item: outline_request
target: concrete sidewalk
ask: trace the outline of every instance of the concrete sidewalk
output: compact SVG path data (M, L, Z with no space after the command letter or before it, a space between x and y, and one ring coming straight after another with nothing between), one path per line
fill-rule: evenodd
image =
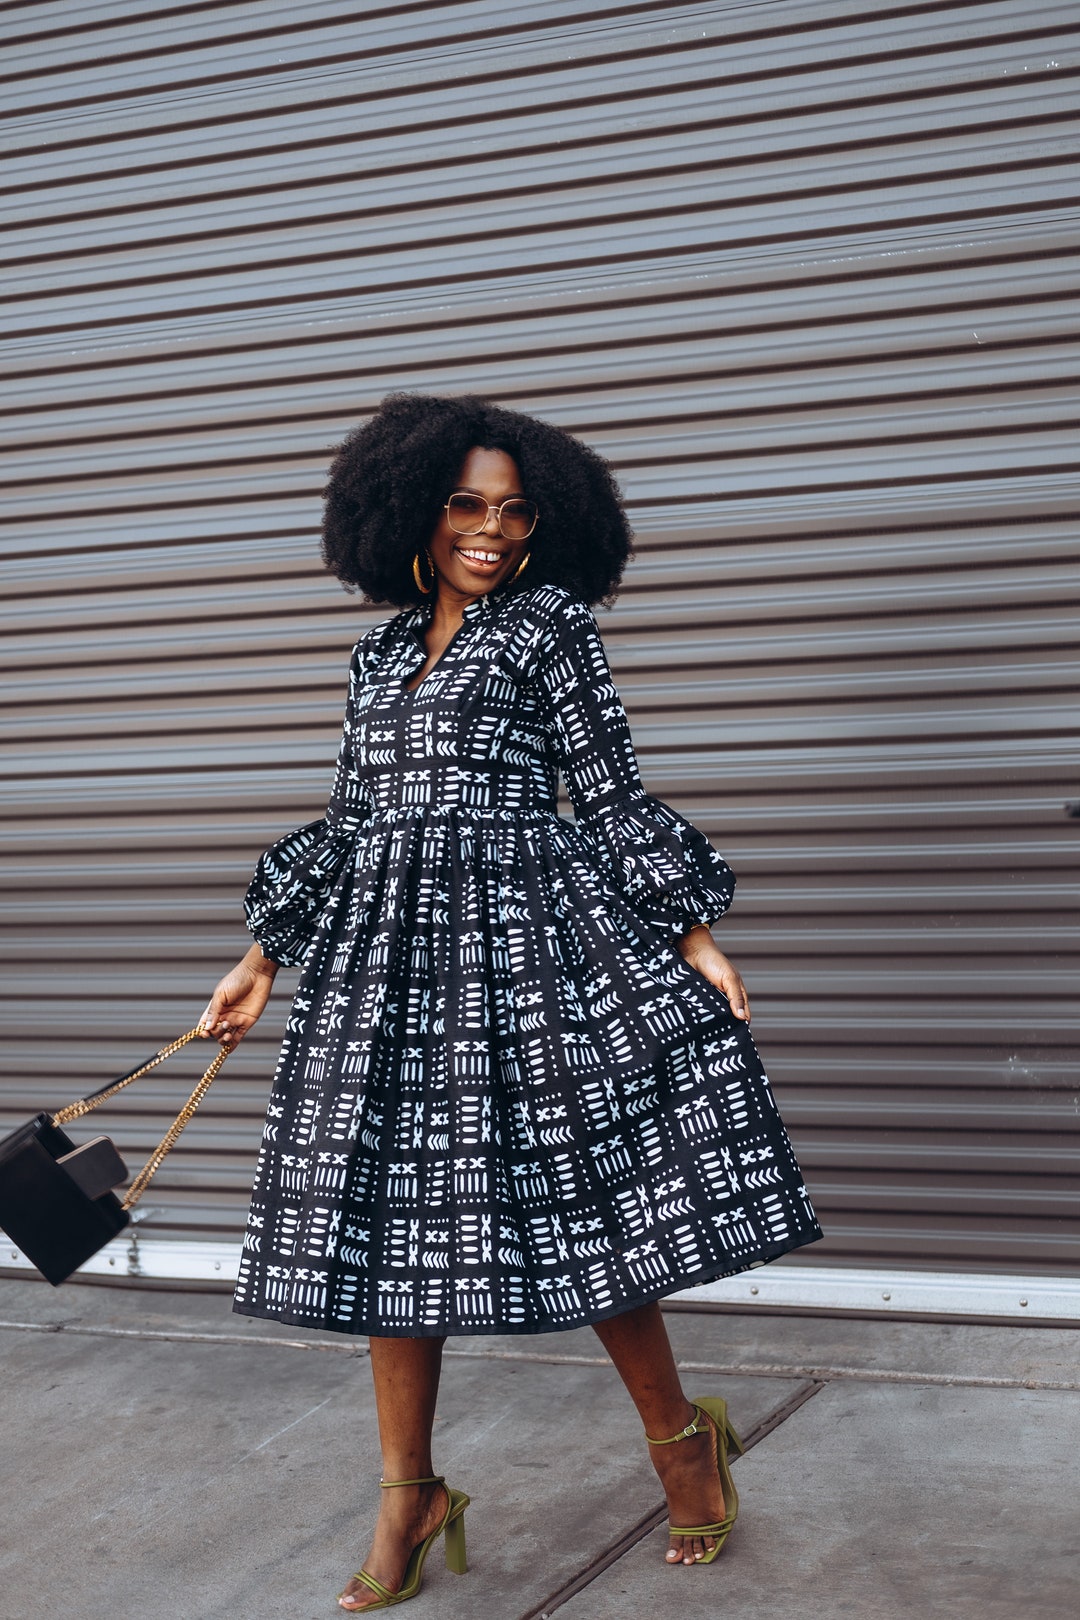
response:
M740 1620L1073 1620L1080 1614L1080 1331L671 1312L668 1323L691 1393L724 1393L751 1451L735 1465L743 1510L721 1558L707 1569L665 1566L660 1494L631 1408L592 1334L450 1341L437 1428L438 1466L474 1499L467 1516L470 1574L449 1575L436 1549L411 1616L456 1620L652 1620L736 1617ZM312 1620L340 1613L333 1597L363 1557L377 1510L379 1465L365 1343L283 1329L230 1315L228 1296L0 1280L4 1407L5 1550L0 1561L0 1620L41 1620L66 1611L87 1620L227 1620L242 1614Z

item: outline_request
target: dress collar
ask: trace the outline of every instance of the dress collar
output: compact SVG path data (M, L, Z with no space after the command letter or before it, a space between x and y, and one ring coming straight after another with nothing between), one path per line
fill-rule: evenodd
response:
M508 585L503 585L497 589L478 597L463 609L462 621L464 625L492 614L508 595ZM410 630L419 635L426 631L432 621L436 599L433 594L427 597L408 614L406 622Z

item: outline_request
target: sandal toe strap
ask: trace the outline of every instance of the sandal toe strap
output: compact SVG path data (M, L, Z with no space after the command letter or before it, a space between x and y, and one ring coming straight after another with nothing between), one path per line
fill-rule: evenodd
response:
M390 1590L365 1570L362 1569L354 1574L353 1578L366 1586L385 1602L395 1599L399 1594Z
M729 1521L725 1520L718 1523L693 1527L677 1527L669 1524L669 1533L674 1536L716 1535L729 1527Z

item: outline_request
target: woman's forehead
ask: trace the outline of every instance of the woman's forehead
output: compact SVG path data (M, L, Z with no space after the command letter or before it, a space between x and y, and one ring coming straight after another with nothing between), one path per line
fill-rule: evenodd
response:
M493 487L507 494L521 493L521 473L512 456L504 450L483 448L478 446L472 448L466 455L460 467L455 487L461 490L481 494L489 493Z

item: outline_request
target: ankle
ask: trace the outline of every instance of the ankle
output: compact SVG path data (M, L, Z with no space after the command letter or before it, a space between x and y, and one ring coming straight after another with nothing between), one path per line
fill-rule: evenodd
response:
M388 1527L395 1534L403 1534L427 1523L430 1517L439 1511L445 1486L433 1481L385 1488L380 1491L380 1522Z
M707 1422L699 1408L687 1401L684 1405L683 1413L680 1418L673 1414L667 1414L668 1421L663 1424L655 1423L655 1433L646 1432L646 1439L650 1447L657 1448L671 1447L705 1432L707 1428Z

